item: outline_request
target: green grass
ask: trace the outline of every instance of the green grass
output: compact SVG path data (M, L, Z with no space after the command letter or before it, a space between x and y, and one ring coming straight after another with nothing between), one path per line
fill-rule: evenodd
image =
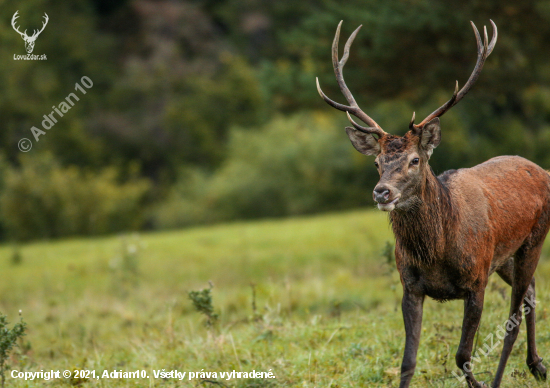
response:
M8 386L21 387L82 385L88 387L142 387L219 386L214 380L233 387L397 387L405 335L400 310L401 287L397 273L387 264L381 253L387 241L393 239L386 215L377 211L358 211L347 213L271 221L241 223L135 236L41 242L19 247L21 264L13 264L14 247L0 246L0 269L3 275L0 285L0 310L12 322L17 321L19 309L28 325L27 335L11 361L11 368L26 371L80 369L132 371L146 369L151 379L22 381L7 377ZM412 387L459 387L451 372L455 370L454 355L459 342L463 308L461 300L441 304L427 299L417 370ZM538 343L541 356L550 358L550 263L547 245L537 273L538 301ZM509 288L495 275L488 288L478 345L505 320L509 307ZM186 371L273 371L276 379L192 380L154 379L152 371L159 369ZM523 326L510 359L502 387L547 387L547 383L536 383L525 366L526 337ZM219 314L219 324L211 328L204 327L205 318L194 310L187 292L207 288L212 283L214 311ZM487 381L496 370L501 344L474 368L481 380ZM256 295L254 312L252 296L253 283Z

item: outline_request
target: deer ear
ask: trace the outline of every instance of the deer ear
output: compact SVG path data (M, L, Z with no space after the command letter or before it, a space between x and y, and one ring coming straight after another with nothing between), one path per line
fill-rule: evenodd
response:
M361 153L367 155L372 155L376 156L380 153L381 149L380 145L377 140L372 134L364 133L355 129L351 127L345 127L346 131L351 142L355 149Z
M433 151L439 144L441 140L441 136L440 121L438 117L436 117L424 125L420 134L420 145L423 150L427 153L429 158L433 152Z

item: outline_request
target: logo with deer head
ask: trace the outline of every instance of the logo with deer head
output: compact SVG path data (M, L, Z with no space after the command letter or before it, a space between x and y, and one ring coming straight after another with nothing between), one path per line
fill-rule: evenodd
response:
M35 29L33 34L30 36L27 35L27 30L21 33L16 25L16 20L19 16L17 10L11 19L11 24L15 31L19 33L23 39L25 43L25 47L28 54L32 54L35 44L37 38L47 25L49 18L45 12L44 16L44 20L42 27L39 31Z

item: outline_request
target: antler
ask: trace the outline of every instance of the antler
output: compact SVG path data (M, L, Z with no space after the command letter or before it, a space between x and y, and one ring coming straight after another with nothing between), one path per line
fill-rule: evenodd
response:
M13 16L11 22L11 24L14 30L19 33L23 38L23 36L27 37L26 33L26 29L24 33L20 32L18 28L15 24L16 19L19 17L18 12L17 10L16 12Z
M352 33L345 45L343 57L338 61L338 45L342 21L340 21L337 28L332 47L332 60L337 82L341 90L349 104L349 106L344 105L336 102L327 97L321 89L318 78L316 78L317 89L320 95L328 104L337 109L348 113L348 117L355 128L365 133L375 134L381 137L387 134L376 122L360 109L345 82L342 74L343 68L349 56L350 47L361 27L361 25ZM356 123L351 118L350 113L369 125L369 127L363 127Z
M476 38L478 52L478 56L476 64L472 73L465 85L459 92L458 87L458 82L457 80L454 93L450 100L433 112L420 123L417 125L414 124L414 114L410 125L411 129L415 128L416 129L422 128L425 124L434 118L441 116L460 101L469 91L478 78L482 69L486 59L490 55L494 48L497 40L498 31L494 22L490 20L493 27L493 35L489 44L488 41L487 28L484 25L484 40L482 44L479 32L474 23L471 22Z

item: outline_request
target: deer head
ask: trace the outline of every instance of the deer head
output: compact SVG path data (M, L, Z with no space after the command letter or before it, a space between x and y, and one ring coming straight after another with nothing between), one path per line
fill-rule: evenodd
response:
M48 22L49 18L47 14L43 16L45 20L43 23L42 27L39 31L35 29L33 35L29 37L26 33L27 29L25 32L21 33L15 23L16 20L19 16L17 10L11 19L11 24L15 31L19 33L25 42L25 46L27 53L31 54L34 48L35 42L38 36L44 29Z
M342 58L338 60L338 44L342 20L338 25L332 47L332 60L337 82L349 105L344 105L331 100L322 92L317 78L317 88L320 95L328 104L341 111L345 111L353 127L346 127L346 131L354 147L363 154L376 156L375 164L380 175L380 180L374 189L373 196L380 210L386 211L399 210L406 211L416 206L421 197L427 177L431 172L428 162L434 149L440 144L441 134L439 117L460 101L468 92L478 78L486 59L492 51L497 41L497 28L491 19L493 30L492 40L488 42L487 30L484 26L484 38L483 43L475 24L471 22L476 37L478 52L477 62L471 75L463 88L459 90L457 81L453 97L418 124L414 124L415 118L414 112L407 133L402 137L386 133L376 122L360 109L345 82L342 74L343 68L349 56L350 47L361 27L360 25L350 36L345 46ZM368 125L367 127L361 126L352 119L352 114Z

